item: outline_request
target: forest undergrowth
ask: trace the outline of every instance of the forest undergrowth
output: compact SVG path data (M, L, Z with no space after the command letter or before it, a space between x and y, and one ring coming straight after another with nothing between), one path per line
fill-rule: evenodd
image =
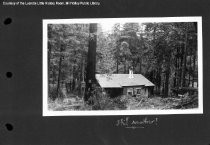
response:
M148 97L142 96L134 97L126 95L118 96L119 97L110 98L109 96L99 92L100 93L94 94L93 94L89 101L90 103L85 102L83 98L73 94L69 94L63 93L63 97L59 98L57 98L54 100L51 98L48 99L48 106L49 110L56 111L63 111L84 110L147 110L155 110L174 109L188 109L197 108L198 106L198 95L190 95L186 94L180 97L170 96L172 97L163 97L156 95L151 96L153 97Z

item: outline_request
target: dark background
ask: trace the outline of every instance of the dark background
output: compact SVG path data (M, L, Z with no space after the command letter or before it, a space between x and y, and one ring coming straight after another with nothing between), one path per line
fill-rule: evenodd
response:
M100 6L7 6L3 6L1 0L0 9L0 145L95 145L165 145L210 145L210 98L208 95L210 91L208 83L210 70L209 60L210 52L208 48L210 45L209 37L210 39L210 1L206 0L143 0L136 1L122 0L103 0ZM170 17L173 16L202 16L203 22L203 77L204 75L203 86L204 114L196 115L170 115L130 116L131 119L140 120L147 117L152 119L158 117L158 126L151 125L143 129L128 129L121 127L117 127L115 124L117 120L126 116L94 116L72 117L68 116L52 117L42 117L42 19L60 19L83 18L103 18L136 17ZM12 77L7 77L7 72L12 72ZM12 20L9 25L8 17Z

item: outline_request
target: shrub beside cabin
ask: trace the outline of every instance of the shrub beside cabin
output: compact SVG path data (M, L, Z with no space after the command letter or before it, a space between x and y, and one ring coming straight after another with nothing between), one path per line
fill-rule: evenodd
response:
M96 79L101 88L112 97L117 97L115 96L123 95L138 96L143 96L148 97L153 94L153 90L155 85L143 76L144 75L138 74L133 74L133 73L130 69L129 74L113 74L109 75L105 74L96 74Z

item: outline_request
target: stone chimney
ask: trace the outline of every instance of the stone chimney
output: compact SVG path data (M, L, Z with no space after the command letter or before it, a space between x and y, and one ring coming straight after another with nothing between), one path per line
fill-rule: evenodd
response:
M133 74L133 70L132 66L129 70L129 78L134 78Z

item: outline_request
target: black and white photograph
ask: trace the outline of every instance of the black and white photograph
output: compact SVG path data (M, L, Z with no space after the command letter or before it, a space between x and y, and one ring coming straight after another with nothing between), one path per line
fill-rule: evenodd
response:
M130 115L153 114L203 114L202 71L202 21L201 17L165 17L160 18L120 18L76 19L43 19L43 116L82 115Z

